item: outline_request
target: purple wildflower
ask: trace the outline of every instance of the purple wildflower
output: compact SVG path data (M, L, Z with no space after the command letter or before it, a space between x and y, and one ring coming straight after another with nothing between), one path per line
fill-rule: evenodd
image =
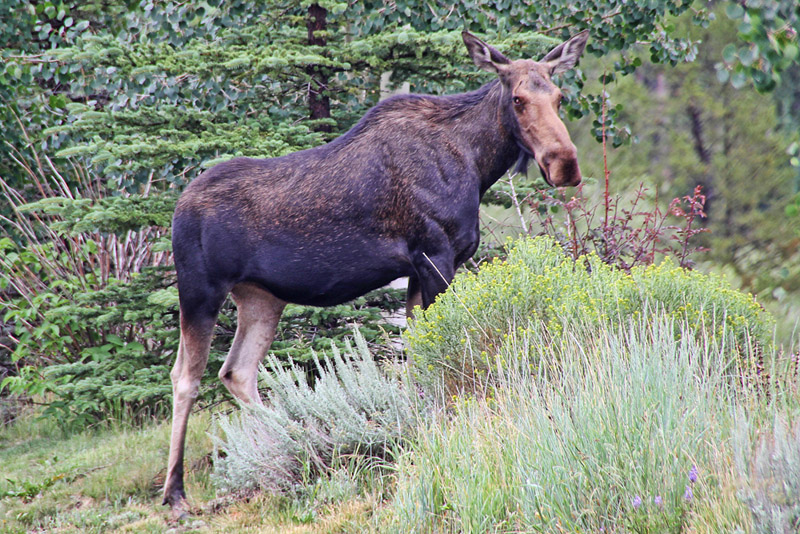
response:
M696 465L693 465L688 475L689 481L693 484L697 481L698 477L698 471Z
M684 500L688 501L686 502L691 502L693 498L693 493L691 485L687 485L685 491L684 496Z
M635 510L640 508L642 504L642 500L640 496L636 495L633 499L632 503L634 510Z
M663 501L661 496L659 495L658 495L654 497L654 504L659 507L662 507L663 505Z

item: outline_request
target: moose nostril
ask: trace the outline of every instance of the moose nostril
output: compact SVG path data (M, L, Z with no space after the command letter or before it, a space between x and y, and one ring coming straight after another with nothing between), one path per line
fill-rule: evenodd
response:
M563 162L561 169L562 174L566 177L566 185L577 185L581 180L581 175L579 167L576 159L571 159Z
M578 163L577 152L573 144L567 146L545 152L541 160L541 164L544 173L550 178L548 182L558 187L573 186L580 184L582 178Z
M570 144L570 146L563 147L545 152L542 158L542 163L544 166L548 166L557 161L565 162L572 161L577 162L577 150L574 145Z

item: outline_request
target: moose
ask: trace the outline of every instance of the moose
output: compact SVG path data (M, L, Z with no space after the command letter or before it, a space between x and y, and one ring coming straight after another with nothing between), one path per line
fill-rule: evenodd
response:
M561 92L550 77L573 68L581 57L589 34L584 31L555 47L540 60L512 60L465 30L461 35L472 59L479 68L498 74L496 79L469 93L441 96L408 94L390 97L374 107L348 132L324 145L271 159L235 158L208 169L185 188L175 208L172 239L180 306L180 343L171 376L173 387L173 421L163 502L179 513L186 505L183 478L184 449L187 422L207 361L217 316L229 293L237 308L237 330L219 376L233 397L244 403L261 403L257 387L257 369L275 335L280 316L287 303L325 307L346 302L401 277L408 277L407 315L418 305L427 308L448 286L458 268L475 253L479 243L479 205L482 195L515 164L523 171L533 158L550 186L576 186L582 181L576 149L559 115Z

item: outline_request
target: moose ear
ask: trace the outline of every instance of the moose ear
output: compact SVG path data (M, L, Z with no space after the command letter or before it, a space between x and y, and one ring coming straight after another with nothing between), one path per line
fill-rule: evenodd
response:
M588 30L584 30L551 50L540 62L549 64L550 68L551 74L557 74L568 71L576 66L583 52L589 36Z
M474 62L479 68L492 72L498 73L503 70L503 66L512 62L497 50L476 37L467 31L462 31L462 38Z

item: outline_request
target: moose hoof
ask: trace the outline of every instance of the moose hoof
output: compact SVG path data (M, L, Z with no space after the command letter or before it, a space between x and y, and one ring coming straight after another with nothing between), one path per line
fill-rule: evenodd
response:
M170 507L170 514L172 519L176 521L187 518L189 514L189 506L185 494L182 489L177 489L165 492L162 504Z

